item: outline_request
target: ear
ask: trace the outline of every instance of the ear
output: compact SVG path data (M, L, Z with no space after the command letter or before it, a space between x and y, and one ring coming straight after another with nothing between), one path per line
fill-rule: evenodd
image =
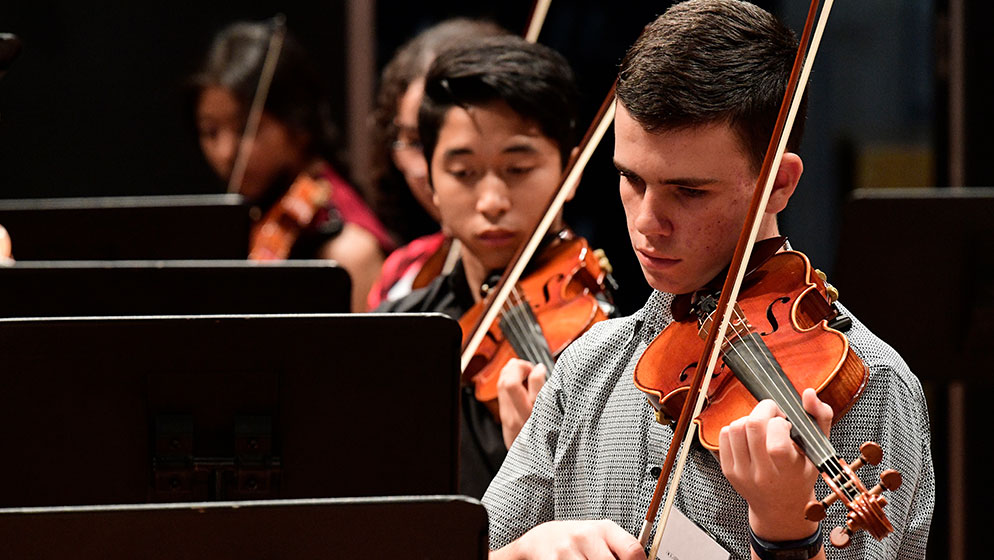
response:
M577 179L576 184L572 188L567 196L566 201L572 200L575 195L577 189L582 178L582 172ZM572 160L578 155L579 151L579 147L574 147L571 151L568 158L567 162Z
M803 171L803 162L797 154L790 152L784 152L778 172L772 188L767 208L766 213L775 215L784 210L796 188Z

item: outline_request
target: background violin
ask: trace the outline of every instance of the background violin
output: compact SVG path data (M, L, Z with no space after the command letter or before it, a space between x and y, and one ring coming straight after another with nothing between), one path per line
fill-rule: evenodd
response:
M330 198L331 185L325 179L315 179L304 173L295 180L289 189L251 230L249 259L260 260L287 259L292 247L303 229L311 224L318 210L324 206Z
M544 364L548 373L552 371L556 358L569 344L597 322L606 319L608 315L597 296L606 293L610 266L602 255L591 249L585 240L564 232L556 243L539 255L530 274L518 282L502 308L499 320L491 324L483 340L463 371L463 382L475 385L475 397L486 405L498 419L497 383L501 369L515 356L537 364ZM464 345L489 301L481 299L460 319Z

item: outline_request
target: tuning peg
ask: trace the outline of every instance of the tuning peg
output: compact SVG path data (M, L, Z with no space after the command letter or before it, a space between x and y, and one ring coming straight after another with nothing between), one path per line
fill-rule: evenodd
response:
M887 503L886 498L881 495L884 490L894 491L902 485L902 475L897 470L887 469L880 476L881 482L867 492L873 497L868 501L876 507L883 508ZM844 548L849 545L854 531L862 529L870 529L873 535L873 528L860 523L859 519L873 519L871 518L860 518L850 513L846 527L835 527L830 534L830 543L837 548ZM821 508L822 519L824 515L824 509L822 503L834 501L827 499L821 503L815 502L810 503L806 509L806 514L815 504ZM890 527L889 522L885 526Z
M816 522L823 520L826 516L826 509L837 497L833 494L829 494L823 502L813 501L809 502L805 508L804 513L805 519Z
M830 543L836 548L845 548L851 543L852 531L846 527L835 527L830 533Z
M903 477L899 471L892 469L886 469L880 476L881 482L871 489L869 493L879 495L884 490L894 491L900 487L903 481Z
M600 267L605 270L606 273L611 274L613 271L613 267L608 259L604 250L602 249L595 249L593 254L597 257Z
M860 448L860 457L850 465L851 469L855 471L862 467L865 464L877 465L882 461L883 453L882 449L879 444L869 441L863 444Z
M866 464L877 465L882 461L883 453L881 446L875 442L869 441L860 446L860 457L850 464L850 469L854 472ZM823 500L809 502L805 508L805 518L811 521L819 521L825 518L827 508L839 498L836 494L832 493ZM869 492L878 495L885 489L893 490L901 485L901 476L899 472L889 468L881 474L881 483ZM881 498L886 503L885 498Z

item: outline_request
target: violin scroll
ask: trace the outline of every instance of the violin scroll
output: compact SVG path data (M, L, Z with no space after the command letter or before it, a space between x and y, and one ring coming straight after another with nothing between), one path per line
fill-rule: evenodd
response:
M840 461L842 470L837 476L832 477L823 472L822 476L833 492L821 501L811 501L805 509L805 518L812 521L820 521L826 517L826 509L839 498L846 502L849 510L846 521L846 527L835 527L830 534L830 542L837 548L844 548L850 544L852 535L859 530L865 530L876 539L880 540L893 531L893 527L883 512L883 508L888 502L882 494L884 490L893 491L900 487L903 479L899 471L887 468L880 476L881 482L867 491L854 472L865 464L877 465L882 461L882 448L876 442L865 442L860 449L861 456L849 466Z

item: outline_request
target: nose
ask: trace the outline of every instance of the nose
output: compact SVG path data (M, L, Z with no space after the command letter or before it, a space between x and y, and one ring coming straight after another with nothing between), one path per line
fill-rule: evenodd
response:
M476 207L478 212L482 214L490 221L496 221L511 208L511 201L506 183L495 173L491 172L480 180L477 186L477 202Z
M635 217L634 226L639 232L648 237L657 236L667 237L673 234L674 228L672 221L668 217L668 205L664 194L649 186L644 192Z
M239 146L240 136L233 131L226 130L218 133L211 147L211 151L210 158L218 174L227 179L230 175L232 171Z

